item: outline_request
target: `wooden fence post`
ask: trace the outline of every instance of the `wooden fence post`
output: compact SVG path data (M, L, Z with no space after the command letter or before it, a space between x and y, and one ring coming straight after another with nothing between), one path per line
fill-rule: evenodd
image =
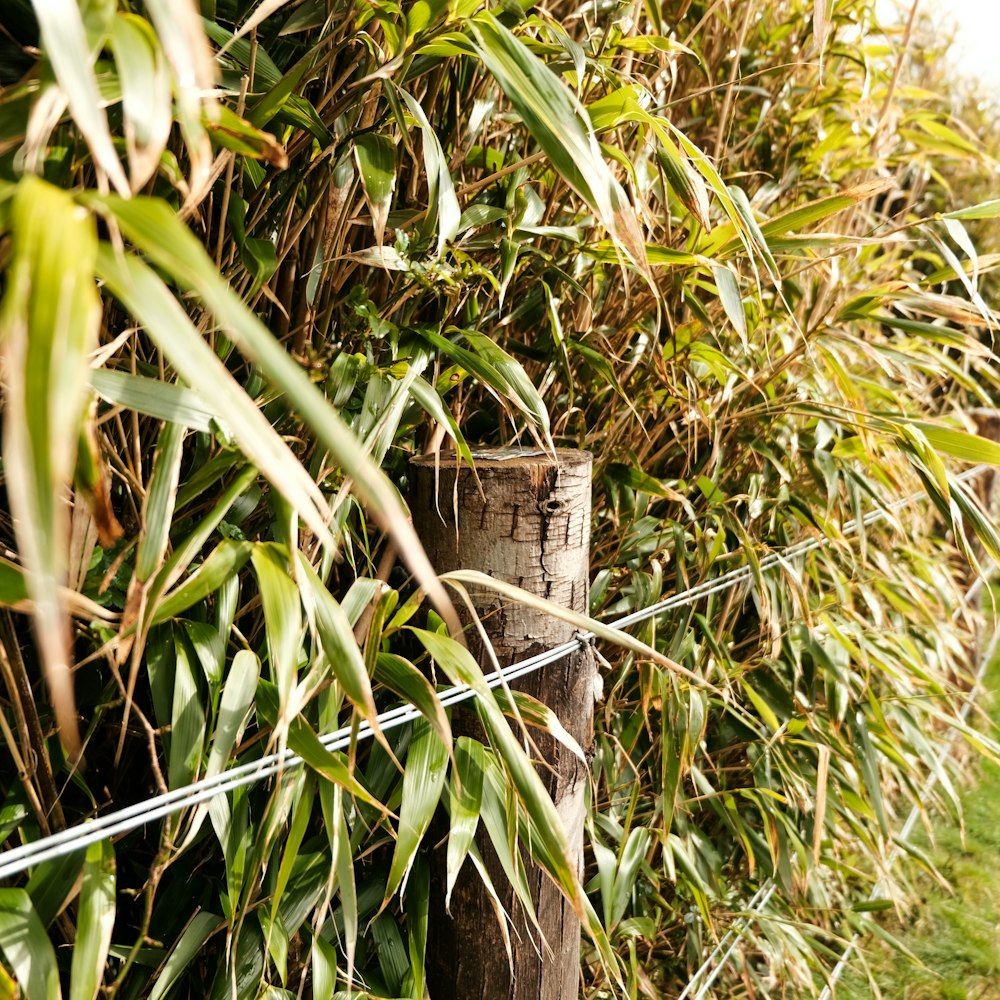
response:
M412 508L418 532L438 573L460 568L479 570L581 613L588 609L592 455L584 451L558 450L554 456L541 451L506 449L477 452L475 458L482 492L470 467L459 468L453 454L413 459ZM432 1000L575 1000L579 995L581 925L575 912L552 881L531 863L527 865L533 903L544 940L525 916L482 829L476 840L494 885L511 920L512 965L508 960L500 930L479 876L467 859L452 895L450 915L444 911L444 846L435 851L427 956L429 990ZM593 740L594 664L591 649L583 649L512 685L547 704L586 751ZM471 596L502 667L571 639L575 629L550 616L500 600L494 592L472 592ZM582 860L587 769L575 755L543 732L530 730L542 759L538 767L558 810L580 869ZM455 732L482 736L472 712L457 710L453 724ZM470 648L489 669L473 631L469 632Z

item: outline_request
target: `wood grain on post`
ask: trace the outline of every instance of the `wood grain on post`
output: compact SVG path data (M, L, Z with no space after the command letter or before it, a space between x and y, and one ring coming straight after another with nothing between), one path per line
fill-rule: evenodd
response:
M582 451L558 450L554 456L538 451L509 449L475 453L481 489L468 465L459 468L453 455L414 458L411 510L419 533L437 572L474 568L576 611L588 612L592 455ZM576 1000L579 994L581 926L573 907L549 878L526 859L528 881L542 937L522 911L483 830L476 839L492 881L511 920L513 963L509 963L499 926L479 876L467 859L452 895L450 915L444 911L444 846L434 859L427 964L431 1000ZM593 740L594 664L592 651L586 648L511 685L547 704L585 751ZM502 667L570 640L575 629L551 616L502 600L494 592L474 591L470 594ZM582 864L585 789L589 774L580 759L544 732L530 730L541 759L538 769L555 803L580 871ZM482 735L471 711L458 711L452 725L457 734ZM471 629L468 642L486 671L490 666Z

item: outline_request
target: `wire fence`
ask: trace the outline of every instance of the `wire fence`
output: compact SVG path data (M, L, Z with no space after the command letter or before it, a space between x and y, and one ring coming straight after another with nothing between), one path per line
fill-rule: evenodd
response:
M288 748L178 788L0 853L0 879L10 879L37 865L80 851L97 841L117 837L237 789L258 783L305 762ZM608 623L620 630L744 584L752 584L756 576L834 543L825 536L806 540L765 556L755 567L747 564ZM770 879L763 884L690 981L679 1000L701 1000L723 970L736 947L774 895L777 886ZM487 687L494 689L542 669L589 645L597 637L588 632L543 652L486 675ZM926 498L926 493L921 491L869 512L862 519L845 522L841 533L847 537ZM344 727L319 738L327 751L339 750L372 736L373 729L366 720L355 727ZM420 711L406 703L376 716L379 730L390 731L422 717ZM466 685L456 685L438 693L442 706L451 707L475 697L475 691ZM955 478L960 482L969 482L988 468L979 465ZM851 942L843 960L845 965L856 940Z
M760 919L777 890L777 885L773 878L768 878L760 886L702 964L692 976L677 1000L705 1000L709 990L721 974L743 938ZM966 721L978 695L982 678L1000 642L1000 632L996 632L979 662L974 684L960 714L960 722ZM845 970L860 938L859 934L855 933L832 971L819 1000L831 1000L833 989ZM937 760L937 766L929 776L918 801L924 800L937 783L938 773L952 752L956 730L952 730L946 739L946 744ZM919 807L914 805L898 837L905 841L919 817ZM962 483L969 482L991 467L978 465L957 477ZM922 491L888 506L899 510L926 496ZM884 874L876 884L868 901L879 899L889 883ZM886 873L890 869L902 850L896 845L887 860ZM964 600L968 604L982 585L982 580L977 580ZM845 533L854 532L856 525L845 526ZM868 515L863 522L870 523Z

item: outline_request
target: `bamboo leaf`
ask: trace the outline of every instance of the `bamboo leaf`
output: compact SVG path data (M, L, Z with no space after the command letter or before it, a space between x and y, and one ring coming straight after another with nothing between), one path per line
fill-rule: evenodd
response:
M213 431L213 423L224 428L218 417L196 392L177 383L166 382L125 372L106 369L97 369L90 372L90 386L103 398L109 402L161 420L179 424L192 430L209 433Z
M550 442L550 424L547 408L537 391L518 362L485 336L474 331L465 330L459 331L473 349L466 349L432 329L423 327L418 329L420 335L449 358L459 364L491 388L502 398L514 404Z
M89 146L95 162L111 181L115 188L125 196L129 191L129 184L115 150L94 71L94 56L91 52L77 0L34 0L33 6L39 25L43 47L68 102L75 121Z
M155 608L150 624L153 625L170 620L216 591L226 579L238 572L250 557L253 547L249 543L227 540L221 542L196 570L179 586L168 594Z
M450 827L447 851L445 908L450 911L450 901L455 882L474 840L481 812L485 766L485 748L479 741L463 736L458 739L454 752L454 763L450 785Z
M411 630L435 661L453 682L469 684L477 694L477 705L491 741L502 757L525 810L535 827L541 852L540 860L575 907L581 908L582 892L559 816L537 773L511 730L485 682L481 670L468 650L449 637L415 628Z
M414 1000L423 1000L426 994L426 979L425 964L428 929L429 902L431 893L429 864L425 857L419 857L413 867L406 895L407 928L409 965L413 980L411 996Z
M315 777L309 772L304 772L299 784L300 791L296 794L292 814L292 818L283 845L270 911L271 924L279 920L279 907L285 900L286 891L306 833L307 828L312 816L316 787Z
M474 464L472 453L458 423L436 389L427 382L422 376L418 376L409 386L409 392L418 405L444 428L455 443L456 451L471 468Z
M214 97L215 65L194 0L146 0L144 7L155 27L158 40L173 71L177 114L186 143L191 167L191 177L187 199L188 205L200 202L210 182L211 146L202 124L202 110L205 106L210 113L217 109Z
M668 183L682 203L705 230L710 230L708 193L702 178L692 167L689 161L666 135L659 137L656 155Z
M359 924L359 906L351 846L350 834L345 817L342 789L335 785L324 783L320 788L321 805L328 836L341 903L344 934L344 947L347 957L347 983L352 983Z
M239 738L249 710L252 705L260 672L260 661L252 651L246 649L237 651L223 686L218 718L212 741L205 777L210 777L220 773L224 770Z
M422 131L424 160L428 183L428 217L432 224L436 224L438 232L437 256L441 255L446 244L455 238L459 230L461 219L461 212L446 158L436 134L419 103L405 91L399 91Z
M603 160L585 108L555 74L506 28L489 14L482 14L470 23L470 30L479 56L522 119L526 127L559 174L595 209L607 231L640 270L647 272L645 244L634 212L624 192Z
M73 949L70 1000L95 1000L100 991L115 921L116 866L114 849L109 841L100 841L89 846L86 853L77 920L77 934Z
M383 652L379 652L376 660L375 679L419 710L437 734L444 745L450 746L452 742L452 733L447 715L430 681L410 662L397 654Z
M163 202L138 198L127 202L114 197L90 198L92 203L112 213L129 237L183 287L197 292L222 325L294 405L308 425L353 482L375 519L395 540L404 559L456 634L462 627L391 484L381 470L358 449L356 439L309 378L218 274L202 245ZM183 314L178 305L168 306L151 273L131 257L116 262L108 252L99 254L99 266L105 278L115 277L115 294L152 330L159 325L161 310L172 311L171 334L182 328L177 313ZM320 492L283 445L283 475L271 481L283 492L294 482L301 485L289 498L320 538L330 538L321 512L326 508ZM217 400L221 381L229 379L219 371L220 363L204 343L195 351L191 336L184 336L186 357L181 357L180 344L160 344L189 384L200 390L214 383ZM245 416L257 425L256 434L241 436L237 426L232 429L246 452L269 478L274 464L254 458L255 444L265 420L252 404L229 389L223 395L228 422L234 423L232 408L253 411ZM148 308L139 292L138 286L156 293L159 310ZM206 381L201 368L211 366L214 375ZM311 503L305 505L306 482ZM265 438L271 442L275 436L269 430ZM187 334L191 324L186 323L182 332Z
M893 182L880 178L846 189L839 193L819 198L806 204L774 216L761 225L761 231L767 238L793 233L798 233L807 226L836 214L860 202L884 192Z
M24 889L0 888L0 948L27 1000L61 1000L61 992L54 948Z
M161 430L153 458L153 469L143 505L143 527L137 549L135 575L139 583L145 583L160 566L166 553L178 485L185 430L179 425L167 422Z
M611 897L611 921L609 926L615 926L622 920L627 908L630 895L633 891L651 839L651 831L640 826L631 830L621 853L621 858L617 865Z
M177 582L206 544L234 505L245 492L254 487L257 474L253 467L244 467L219 496L215 507L199 522L188 536L179 544L149 585L147 610L155 610L162 594ZM181 490L178 495L182 506L185 499ZM219 585L225 583L224 578Z
M337 978L337 955L336 948L316 933L312 938L311 947L312 977L313 1000L334 1000Z
M396 183L396 153L395 146L390 137L367 132L356 139L354 149L363 189L372 219L377 245L382 246L386 223Z
M168 784L171 789L188 785L197 774L202 758L205 729L205 717L198 691L197 679L192 660L193 651L186 637L178 634L175 640L175 663L171 720Z
M203 123L210 137L223 147L231 150L243 156L262 160L276 169L283 170L288 168L288 157L284 148L273 135L258 128L241 118L224 105L214 109L213 115L204 117Z
M288 746L310 767L327 780L340 786L353 796L374 807L381 813L387 812L384 805L376 798L355 778L342 753L328 751L307 721L300 714L290 722L288 734ZM276 703L271 707L264 704L265 690L263 681L257 692L257 707L273 725L276 720Z
M203 911L197 913L190 921L174 944L154 986L149 995L149 1000L162 1000L189 965L195 960L208 940L224 923L219 917L211 913Z
M72 475L87 393L87 354L96 346L100 311L93 274L97 244L94 222L81 213L67 194L33 177L24 177L17 187L11 208L12 249L6 291L0 311L0 339L4 340L7 392L3 430L5 476L19 549L25 568L40 654L62 741L75 754L79 743L69 662L70 654L66 604L59 588L66 580L68 524L62 495Z
M932 448L939 452L967 462L1000 465L1000 444L984 437L955 429L941 426L922 421L916 421L912 424L920 431Z
M371 924L373 942L376 950L379 969L386 982L390 994L396 996L402 993L404 980L409 969L409 956L395 918L392 914L382 913Z
M1000 199L995 199L946 213L943 217L948 219L967 220L990 219L1000 217Z
M727 265L716 265L713 270L720 299L727 316L741 337L745 339L747 335L747 324L737 277Z
M315 621L317 632L329 667L346 695L377 733L379 730L376 709L370 680L362 653L355 638L350 620L342 607L324 586L316 573L300 553L299 566L303 581L302 598Z
M181 376L198 392L202 399L214 406L216 418L228 426L244 452L292 505L307 524L321 537L329 538L325 500L299 462L195 329L179 304L157 275L145 264L131 255L118 255L103 245L99 250L97 270L113 293L146 328Z
M133 190L139 190L155 172L169 137L172 122L170 83L158 41L149 23L137 15L120 12L113 19L109 41L121 85L125 136Z
M258 583L264 615L269 664L272 682L276 685L279 698L278 725L283 728L297 709L291 707L292 694L297 680L299 654L302 641L302 610L298 587L290 574L287 549L275 543L258 543L253 546L251 559Z
M449 759L449 749L429 725L421 720L414 723L414 737L410 745L404 775L398 832L389 875L385 890L385 900L390 899L397 890L405 891L406 882L422 839L429 826L444 787Z
M700 677L656 650L625 632L573 611L512 585L475 570L457 570L442 575L441 579L447 582L466 584L485 590L491 590L533 609L545 612L576 627L582 632L592 632L596 637L649 658L701 686L710 686Z

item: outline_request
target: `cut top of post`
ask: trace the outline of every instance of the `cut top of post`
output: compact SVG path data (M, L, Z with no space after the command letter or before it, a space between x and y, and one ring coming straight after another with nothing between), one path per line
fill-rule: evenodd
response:
M571 467L592 464L592 454L584 450L559 448L552 452L534 448L507 447L509 448L488 448L472 449L472 455L477 469L496 467L524 467L528 466L559 467ZM461 459L457 452L447 452L416 456L411 459L411 464L418 467L428 467L455 468L460 465L468 467L468 463Z

